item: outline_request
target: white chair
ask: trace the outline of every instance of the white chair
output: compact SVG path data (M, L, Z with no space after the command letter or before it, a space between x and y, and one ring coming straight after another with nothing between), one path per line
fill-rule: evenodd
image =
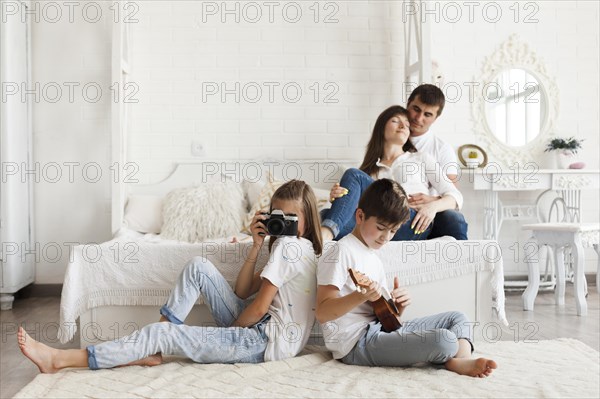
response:
M521 227L525 230L532 230L532 236L538 243L539 248L547 248L546 267L543 280L546 287L555 287L556 304L564 305L565 280L568 270L565 269L565 251L572 251L569 264L573 270L575 289L575 297L577 304L577 315L584 315L588 312L585 300L587 293L587 285L584 274L584 248L593 247L598 255L598 265L596 273L596 288L600 294L600 254L599 247L600 235L598 223L572 223L574 219L579 219L578 215L574 214L565 201L562 196L556 196L556 192L548 190L539 196L536 202L537 214L540 223L529 224ZM528 285L523 295L523 310L532 310L540 285L539 263L537 259L528 259ZM542 204L550 193L553 199L549 207L547 217L541 212Z
M573 259L574 283L577 314L581 316L587 315L587 304L585 298L587 287L584 274L585 263L584 258L584 246L594 248L599 256L596 278L596 286L600 293L600 254L599 250L600 232L600 225L596 223L538 223L521 226L523 230L531 230L539 246L546 245L553 249L556 280L555 298L557 305L564 305L565 279L564 251L567 246L571 248ZM523 296L523 304L524 310L533 310L540 283L539 263L536 259L528 262L528 284Z

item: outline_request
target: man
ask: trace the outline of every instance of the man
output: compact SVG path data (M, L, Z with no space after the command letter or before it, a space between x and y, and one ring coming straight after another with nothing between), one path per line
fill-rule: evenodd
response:
M437 160L443 172L447 174L448 179L457 185L458 171L458 162L453 148L448 144L429 131L430 127L442 113L445 103L444 93L437 86L430 84L424 84L417 87L410 95L407 103L408 117L410 125L410 139L418 151L430 154ZM451 235L466 240L468 226L462 214L454 209L438 213L435 218L432 231L428 238L434 238L446 235ZM433 189L430 195L417 194L410 197L409 205L418 209L420 205L428 203L441 197Z

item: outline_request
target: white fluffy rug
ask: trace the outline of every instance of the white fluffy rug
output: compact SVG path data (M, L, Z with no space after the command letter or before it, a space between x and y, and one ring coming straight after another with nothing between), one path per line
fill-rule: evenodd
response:
M39 375L14 397L19 398L45 397L60 398L164 398L205 397L475 397L556 397L599 398L599 353L581 342L573 339L559 339L532 343L497 342L477 344L477 355L495 359L500 366L489 378L481 379L460 376L442 369L425 366L409 368L371 368L345 365L332 359L328 353L315 352L284 361L253 365L202 365L176 360L152 368L134 367L97 371L71 369L52 375Z

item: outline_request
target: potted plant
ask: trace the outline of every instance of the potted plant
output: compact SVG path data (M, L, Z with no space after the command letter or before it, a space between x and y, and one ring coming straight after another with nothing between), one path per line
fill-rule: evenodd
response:
M550 140L546 147L545 152L551 152L556 151L558 164L559 168L564 169L568 168L574 161L574 155L577 154L578 150L582 148L582 143L585 139L578 139L571 137L566 139L557 137Z
M469 151L467 160L466 161L467 166L471 168L475 168L479 166L480 162L479 161L479 154L475 151Z

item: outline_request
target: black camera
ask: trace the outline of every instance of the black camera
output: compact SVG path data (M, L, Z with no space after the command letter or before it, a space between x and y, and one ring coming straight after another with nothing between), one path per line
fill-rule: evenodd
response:
M269 235L277 237L278 236L297 236L298 230L298 216L295 214L290 214L286 215L282 210L274 210L270 213L262 213L262 215L266 215L268 218L261 222L264 224Z

